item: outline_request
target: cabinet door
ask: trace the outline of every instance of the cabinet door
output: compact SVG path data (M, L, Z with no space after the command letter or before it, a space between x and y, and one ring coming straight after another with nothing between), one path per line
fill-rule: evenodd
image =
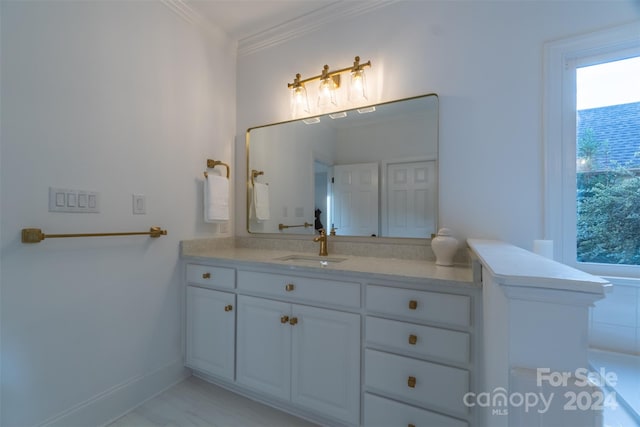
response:
M298 320L292 328L292 383L291 398L294 403L353 424L359 424L360 358L360 315L297 305L293 305L292 317Z
M237 362L237 382L241 384L283 399L289 400L290 396L291 326L288 320L291 308L290 304L269 300L240 295L238 299Z
M232 380L234 375L235 325L235 298L234 294L191 286L187 286L187 305L186 318L187 322L186 341L186 365L194 369L216 376Z

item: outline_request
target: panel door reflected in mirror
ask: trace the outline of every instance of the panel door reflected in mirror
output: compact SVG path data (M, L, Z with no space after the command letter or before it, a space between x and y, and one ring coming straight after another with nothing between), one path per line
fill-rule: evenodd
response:
M247 131L247 151L249 171L247 201L248 210L247 217L248 230L252 233L280 233L313 234L321 227L329 232L333 228L338 236L361 236L427 238L437 230L438 171L438 96L433 94L347 111L343 114L334 114L252 128ZM251 170L264 172L254 180L266 184L256 190L263 192L257 195L251 180ZM261 196L259 212L264 210L265 199L269 214L268 219L255 214L256 195Z

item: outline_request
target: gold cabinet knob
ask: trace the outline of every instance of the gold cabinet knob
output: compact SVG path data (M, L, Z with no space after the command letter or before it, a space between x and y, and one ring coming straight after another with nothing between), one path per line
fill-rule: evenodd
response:
M414 345L416 345L417 341L417 336L413 334L411 334L410 336L409 334L408 340L409 344Z
M286 285L285 288L286 291L289 292L293 291L295 289L295 285L291 283L290 283Z
M418 305L418 304L417 300L410 300L408 306L410 310L416 310Z
M231 305L227 305L224 307L224 311L227 312L228 312L233 310L233 306Z
M408 387L413 388L415 388L416 384L416 378L412 376L409 376L407 382Z
M283 315L282 317L281 315L280 321L282 324L286 324L289 320L289 316L285 315Z
M211 277L211 273L207 272L205 273L203 273L202 276L203 279L210 279Z
M408 424L408 426L406 427L416 427L415 424Z
M295 325L299 322L298 321L297 317L293 317L289 319L289 324L291 325Z

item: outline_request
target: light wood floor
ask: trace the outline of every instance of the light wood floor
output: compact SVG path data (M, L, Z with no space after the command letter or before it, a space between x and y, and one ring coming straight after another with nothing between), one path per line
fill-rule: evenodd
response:
M191 377L180 383L140 406L131 412L112 423L108 427L263 427L316 427L313 424L238 395L194 377Z

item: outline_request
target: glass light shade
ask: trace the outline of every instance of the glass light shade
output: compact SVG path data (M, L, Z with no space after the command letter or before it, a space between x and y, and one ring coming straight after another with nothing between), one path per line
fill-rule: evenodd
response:
M291 104L290 108L292 117L297 118L309 114L310 112L307 94L306 89L303 85L291 88Z
M367 100L367 87L365 74L364 70L360 69L351 72L350 82L349 99L350 102L358 102Z
M318 92L318 96L317 105L319 111L324 112L329 110L337 106L336 90L336 86L331 77L321 80Z

